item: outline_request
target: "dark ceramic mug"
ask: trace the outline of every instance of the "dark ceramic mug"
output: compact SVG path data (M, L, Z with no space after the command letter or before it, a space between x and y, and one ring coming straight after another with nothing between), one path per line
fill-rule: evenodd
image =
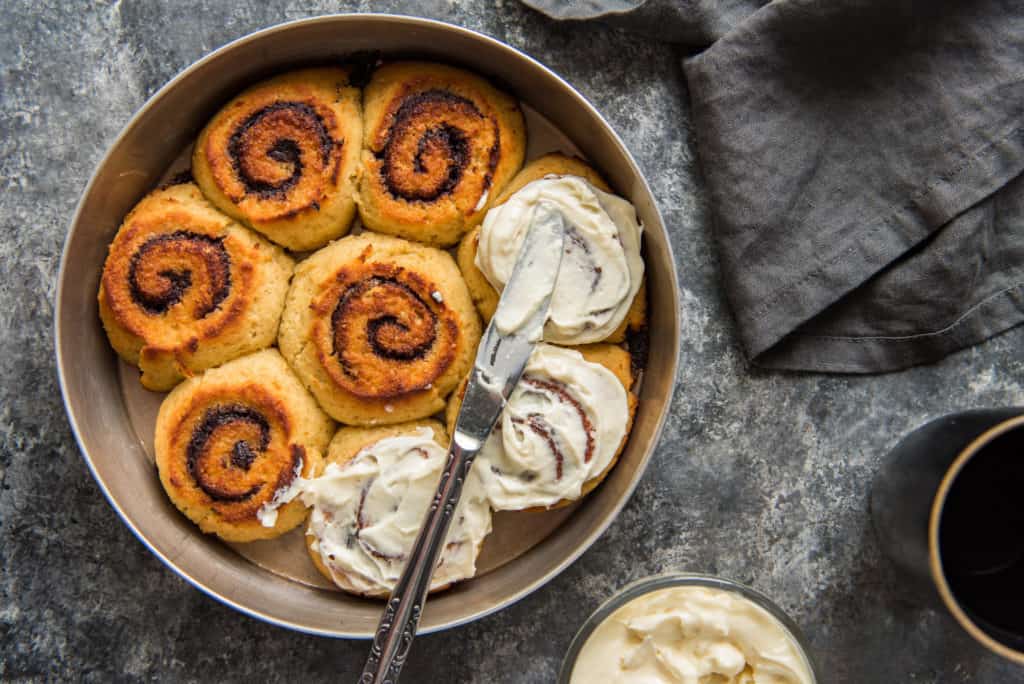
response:
M1024 629L1005 629L981 617L951 586L950 561L942 555L943 514L947 512L950 496L965 468L979 456L992 461L994 447L1008 439L1019 439L1024 445L1024 407L965 411L933 420L907 436L888 455L875 477L871 491L871 516L883 552L907 577L922 603L945 608L972 637L988 649L1017 663L1024 664ZM999 559L967 555L978 567L969 571L980 577L989 572L999 572ZM1007 538L1006 552L1011 563L1019 562L1024 538ZM988 510L993 503L979 496L968 505L982 507L984 514L997 514ZM1009 600L1024 606L1024 586L1018 586ZM1024 511L1024 494L1013 505ZM980 567L991 561L993 568ZM958 510L962 510L963 502L958 499Z

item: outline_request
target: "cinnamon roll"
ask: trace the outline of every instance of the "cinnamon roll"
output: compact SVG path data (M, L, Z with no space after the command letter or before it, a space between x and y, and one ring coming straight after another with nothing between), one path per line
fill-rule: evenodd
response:
M234 358L272 345L275 337L294 262L283 252L216 210L192 183L182 183L151 192L129 213L109 247L98 295L99 313L111 344L120 357L142 369L141 383L150 390L166 391L184 378Z
M550 153L527 163L513 178L505 188L496 198L492 206L497 207L506 201L509 196L530 182L552 175L575 175L583 178L596 187L606 192L612 191L604 180L594 169L578 158L558 153ZM479 244L480 227L477 226L464 235L458 246L456 257L457 263L469 288L471 296L485 322L489 321L497 306L499 295L475 262Z
M345 591L365 596L386 597L398 580L435 492L447 455L447 437L442 426L435 421L421 421L400 426L340 429L329 447L326 463L319 476L303 485L302 499L312 510L306 537L310 555L319 571ZM475 575L475 562L483 541L491 529L491 513L479 481L471 469L432 580L431 592Z
M291 250L310 250L347 233L355 215L354 190L362 133L360 91L349 84L349 72L342 68L315 68L288 73L253 86L234 98L211 120L198 137L193 154L193 173L201 189L219 209Z
M158 415L155 437L156 463L162 485L173 503L205 532L215 534L226 540L242 542L276 537L297 526L306 518L306 506L294 499L300 479L312 475L331 436L332 425L275 349L269 349L237 359L180 384L163 401Z
M614 466L631 426L636 400L628 390L632 382L629 353L615 345L599 344L569 349L541 343L532 354L523 375L510 397L499 421L477 458L473 469L478 473L491 506L496 510L514 510L561 507L579 499L594 489ZM457 416L465 384L449 401L447 417L451 429Z
M470 72L439 64L407 62L386 65L377 70L364 91L365 129L358 197L359 213L366 228L440 246L454 245L465 231L479 223L492 201L522 165L525 152L525 124L518 102Z
M498 199L482 225L466 235L458 248L457 259L478 310L487 321L496 307L500 289L510 273L536 204L543 199L559 206L569 222L569 232L562 274L553 300L551 317L545 329L545 340L565 344L578 344L602 341L618 343L626 339L628 330L642 330L646 324L646 295L640 246L641 228L630 203L611 194L605 181L590 167L579 159L555 153L547 155L531 162L516 176Z
M442 409L447 396L471 366L481 334L480 324L464 282L452 258L441 250L382 235L366 233L341 239L316 253L299 265L286 302L279 338L281 351L327 412L341 422L353 425L389 424L426 417Z

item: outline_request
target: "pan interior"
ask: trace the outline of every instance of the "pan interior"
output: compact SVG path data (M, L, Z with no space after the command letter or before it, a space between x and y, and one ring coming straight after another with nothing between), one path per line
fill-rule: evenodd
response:
M421 631L435 631L476 619L514 602L547 582L588 548L620 511L642 474L661 429L674 384L678 343L678 293L671 250L661 218L641 173L616 135L584 99L550 71L510 47L470 31L433 21L384 15L341 15L284 24L241 39L193 65L161 90L131 121L98 168L82 198L67 239L59 278L56 313L57 363L69 418L89 467L113 507L145 545L178 574L208 594L248 614L293 629L332 636L370 637L376 627L381 605L331 590L315 573L304 552L281 551L274 544L295 544L300 537L237 550L201 533L170 504L154 473L151 442L156 408L163 396L142 390L135 370L118 362L97 319L96 293L107 246L128 210L166 174L179 168L195 135L220 106L249 83L298 65L329 62L351 52L375 51L391 55L415 55L461 65L492 78L524 102L531 135L529 158L557 149L587 157L619 193L632 200L643 223L651 331L649 355L633 431L618 464L601 486L573 508L549 513L501 513L495 521L495 530L480 560L481 575L431 599L420 624Z

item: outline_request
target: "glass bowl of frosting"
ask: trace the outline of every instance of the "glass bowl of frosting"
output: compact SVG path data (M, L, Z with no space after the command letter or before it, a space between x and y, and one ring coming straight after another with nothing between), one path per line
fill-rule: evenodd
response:
M816 667L797 626L779 607L758 591L729 580L706 575L678 573L644 578L622 588L590 616L575 636L563 662L558 682L565 684L817 684Z

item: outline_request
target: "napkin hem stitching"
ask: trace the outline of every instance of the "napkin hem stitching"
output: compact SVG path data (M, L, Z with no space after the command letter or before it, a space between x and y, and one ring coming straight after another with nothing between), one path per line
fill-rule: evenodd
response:
M859 374L890 372L900 370L924 363L935 362L947 355L992 338L1024 323L1024 300L1020 300L1019 295L1024 289L1023 281L993 293L973 306L950 325L938 331L904 336L881 336L847 337L792 333L751 360L752 365L773 370ZM849 358L839 363L826 360L833 349L843 348L863 350L854 358ZM801 342L813 338L823 344L808 356Z
M998 146L1024 130L1018 122L1012 122L1008 132L973 152L967 152L960 148L956 150L964 156L953 168L932 176L929 181L912 193L907 201L900 205L891 208L887 213L878 215L874 219L875 223L864 234L854 236L844 248L822 261L798 279L776 290L750 312L750 318L761 318L774 305L787 294L801 286L807 281L821 275L823 271L851 253L904 213L912 211L915 207L915 203L923 199L940 183L950 183L966 171L983 162L985 157L998 151ZM927 231L917 239L923 239L940 228L968 208L992 193L988 193L963 206L937 225L928 225ZM865 281L872 275L875 271L865 277ZM923 209L917 206L918 213Z
M868 335L862 336L822 335L807 333L794 332L787 336L808 339L819 339L858 343L873 342L899 342L916 340L947 335L960 326L976 313L978 309L984 307L992 301L1014 290L1024 288L1024 280L997 291L981 300L961 314L957 319L948 325L938 330L907 335Z

